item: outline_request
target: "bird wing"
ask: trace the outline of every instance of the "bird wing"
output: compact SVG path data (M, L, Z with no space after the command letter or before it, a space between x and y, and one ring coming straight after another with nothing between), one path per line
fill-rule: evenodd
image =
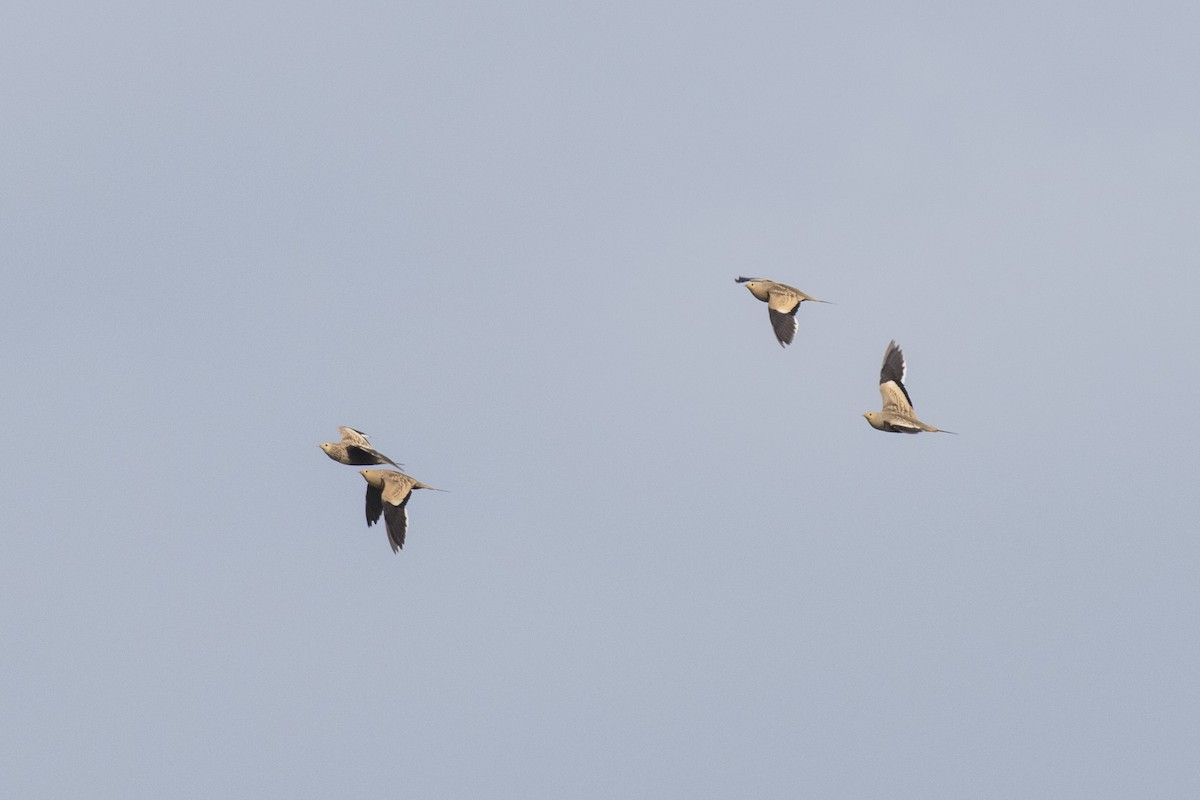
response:
M342 426L338 429L342 437L341 441L345 444L369 447L370 445L367 435L362 432L352 428Z
M406 505L411 495L412 488L418 482L409 476L394 472L385 474L382 496L384 503L384 515L390 543L394 553L403 548L407 525Z
M410 494L406 495L399 505L385 505L385 515L386 527L390 543L394 553L398 552L404 545L407 525L407 518L406 507Z
M893 339L886 348L880 374L880 389L884 404L884 410L909 416L913 415L911 400L904 385L906 374L906 363L902 352ZM896 407L889 407L889 403L894 403Z
M379 452L371 448L371 453L379 460L374 463L386 463L398 468L402 467L403 465L396 462Z
M385 503L392 506L400 506L405 502L416 482L413 478L398 472L385 472L382 498Z
M369 465L390 464L398 468L402 466L371 447L363 445L346 445L345 448L347 457L351 465Z
M785 346L793 342L797 328L794 308L791 313L782 313L769 306L769 316L776 336L781 346Z
M922 429L919 423L897 416L885 416L884 421L884 429L890 432L913 434L919 433Z
M768 295L768 307L775 311L786 314L795 314L800 304L807 296L791 287L776 284L770 288Z
M883 401L883 410L885 414L897 415L903 417L914 418L914 412L903 385L891 380L880 384L880 391Z
M375 451L371 448L353 444L346 444L344 448L348 464L359 466L380 464L381 462L373 455Z
M379 519L383 512L382 489L374 486L369 483L367 485L365 503L365 510L368 527L376 523Z

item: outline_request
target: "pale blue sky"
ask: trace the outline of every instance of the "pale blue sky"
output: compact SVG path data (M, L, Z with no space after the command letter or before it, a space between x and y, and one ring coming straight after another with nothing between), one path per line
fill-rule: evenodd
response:
M1196 347L1200 249L1200 13L1193 3L659 3L610 3L88 4L61 2L10 8L0 35L0 234L8 267L0 305L9 455L0 494L7 520L0 574L0 794L13 797L836 798L1192 798L1200 794L1200 580ZM407 546L393 557L382 529L365 527L362 478L317 449L342 423L360 428L418 479L450 491L413 497ZM878 362L893 337L909 357L909 389L921 418L962 435L904 437L873 432L859 415L878 406ZM740 274L772 277L837 304L803 307L793 347L776 345L763 306L732 280Z

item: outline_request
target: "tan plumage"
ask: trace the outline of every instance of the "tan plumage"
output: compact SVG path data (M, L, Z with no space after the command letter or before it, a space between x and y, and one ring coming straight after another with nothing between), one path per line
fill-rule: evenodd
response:
M916 416L904 383L906 372L906 364L902 352L893 339L886 348L880 375L880 391L884 407L878 412L867 412L863 415L872 427L880 431L916 434L922 431L954 433L950 431L943 431L920 421Z
M797 329L796 313L803 301L829 303L810 296L792 287L766 279L739 277L736 282L744 284L754 297L767 303L771 322L774 332L781 346L785 346L792 343Z
M395 553L404 546L407 524L406 505L414 489L435 489L407 475L396 471L388 470L365 469L360 471L367 483L365 511L368 527L376 523L383 515L390 545Z
M403 466L375 450L370 444L365 433L348 427L343 426L338 429L341 434L341 440L337 443L326 442L319 445L330 458L343 464L352 465L370 465L389 464L398 468Z

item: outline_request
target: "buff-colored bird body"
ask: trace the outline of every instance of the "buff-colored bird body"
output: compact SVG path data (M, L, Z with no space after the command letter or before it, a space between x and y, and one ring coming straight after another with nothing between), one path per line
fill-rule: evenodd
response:
M766 279L739 277L735 281L743 284L755 298L768 304L769 314L774 333L782 347L793 343L797 327L796 314L801 304L806 301L828 303L808 295L790 286Z
M338 429L341 434L341 440L336 443L325 442L319 445L330 458L343 464L360 466L389 464L398 468L403 466L375 450L371 445L365 433L348 427L343 426Z
M880 391L883 403L883 410L867 412L863 415L873 428L879 431L915 434L923 431L952 433L927 424L917 419L904 383L906 375L906 364L902 352L893 339L886 349L880 375Z
M403 547L405 540L407 525L406 505L414 489L435 489L401 472L390 470L366 469L359 471L367 483L365 511L368 527L374 525L383 516L389 540L394 553Z

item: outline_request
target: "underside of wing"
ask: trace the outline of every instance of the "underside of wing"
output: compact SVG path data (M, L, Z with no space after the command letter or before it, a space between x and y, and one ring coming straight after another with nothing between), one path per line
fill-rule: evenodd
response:
M769 313L774 332L781 345L788 345L793 342L797 328L794 308L790 313L782 313L769 306Z
M379 519L383 511L382 491L374 486L368 484L366 492L365 505L365 510L368 527L376 523Z
M914 434L919 433L922 429L917 425L906 420L892 417L884 419L884 430L890 432Z
M386 456L371 447L359 445L346 445L346 455L351 465L374 465L389 464L400 469L401 464L395 462Z
M385 509L385 518L389 541L394 553L403 547L405 540L407 524L406 504L408 500L408 496L398 505L387 505Z
M889 381L894 381L902 386L906 377L906 364L902 352L893 339L886 348L880 375L880 384Z
M383 463L376 452L372 448L361 445L355 445L351 444L346 446L346 454L350 464L355 465L373 465Z
M380 460L375 463L386 463L398 469L404 465L394 461L388 457L377 451L372 449L372 453Z

